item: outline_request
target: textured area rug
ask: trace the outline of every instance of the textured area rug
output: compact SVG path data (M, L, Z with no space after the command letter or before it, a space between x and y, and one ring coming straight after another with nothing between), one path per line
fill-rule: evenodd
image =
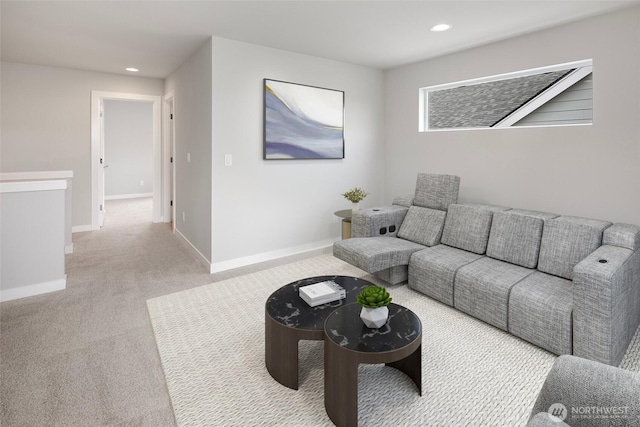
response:
M302 341L299 349L300 383L298 392L278 384L266 370L264 360L264 304L270 294L283 285L302 278L323 275L350 275L376 282L372 276L329 255L318 257L148 300L148 307L177 423L182 426L333 426L324 409L323 390L323 342ZM382 365L362 365L359 369L359 426L516 426L525 424L538 392L555 359L554 355L403 286L389 287L394 302L410 308L420 317L423 327L423 396L419 396L412 381L398 370ZM637 335L623 363L628 369L639 370L640 342Z

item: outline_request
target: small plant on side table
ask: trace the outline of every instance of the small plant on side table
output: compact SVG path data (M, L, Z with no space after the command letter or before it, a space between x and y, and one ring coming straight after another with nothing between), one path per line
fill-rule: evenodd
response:
M378 328L386 324L388 317L388 306L392 299L386 289L380 286L370 285L363 289L357 298L357 302L362 306L360 316L365 325L370 328Z
M360 201L364 200L369 193L368 193L359 187L355 188L351 189L342 194L343 197L352 202L352 210L354 211L358 210L358 205Z

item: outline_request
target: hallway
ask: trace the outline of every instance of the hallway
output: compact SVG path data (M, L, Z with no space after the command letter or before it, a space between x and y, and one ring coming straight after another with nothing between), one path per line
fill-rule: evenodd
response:
M66 256L67 288L62 291L5 302L0 305L0 394L2 427L58 425L89 426L103 425L174 426L175 422L146 306L147 299L219 281L317 255L310 252L213 274L208 271L182 241L172 233L170 224L151 222L150 198L107 201L108 216L101 230L73 234L74 253Z
M174 425L173 415L146 307L146 299L213 282L213 277L173 234L168 224L153 224L145 199L107 201L108 217L102 230L73 234L74 253L66 256L67 290L7 302L0 304L1 408L2 425L138 425L163 426Z

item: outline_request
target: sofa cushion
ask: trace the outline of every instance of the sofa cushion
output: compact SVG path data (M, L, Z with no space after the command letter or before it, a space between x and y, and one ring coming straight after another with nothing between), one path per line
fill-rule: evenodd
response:
M414 289L428 296L453 307L454 299L454 280L456 273L459 268L476 260L483 256L444 245L438 245L414 253L410 259L409 270L409 287Z
M511 288L535 271L522 267L487 257L483 257L478 260L459 268L455 277L454 290L454 307L503 330L508 331L508 312L509 296Z
M409 207L413 204L413 200L414 196L412 193L411 195L399 196L395 197L392 202L392 205L397 205L407 207Z
M508 212L515 214L530 216L542 219L542 220L546 221L550 219L556 218L560 215L557 214L539 211L532 210L518 209L513 209Z
M446 215L445 211L426 208L415 206L411 206L408 211L402 223L398 232L398 237L427 246L433 246L439 244Z
M335 242L333 246L333 255L338 258L359 268L367 272L372 273L400 265L408 265L411 254L425 248L425 246L406 240L393 237L368 237L364 238L354 238Z
M603 245L607 245L618 246L634 250L640 249L640 226L628 224L617 223L605 229L603 236Z
M459 176L427 173L420 173L417 178L415 194L413 204L417 206L440 210L446 210L450 204L457 202L459 190L460 180Z
M474 206L453 204L449 206L441 239L441 243L457 248L480 254L484 254L486 250L493 213L491 210Z
M476 207L492 211L493 212L507 211L511 211L513 209L512 208L504 206L488 204L480 203L465 203L466 206L469 206Z
M530 216L510 213L511 211L504 212L494 212L493 217L487 250L487 256L528 268L535 268L537 264L544 221L540 218Z
M512 288L509 300L509 332L521 338L555 354L572 354L572 339L573 283L569 280L539 272L535 272L521 281Z
M537 270L571 280L574 266L601 245L603 232L612 223L597 220L575 217L562 216L549 220L545 224L542 237Z

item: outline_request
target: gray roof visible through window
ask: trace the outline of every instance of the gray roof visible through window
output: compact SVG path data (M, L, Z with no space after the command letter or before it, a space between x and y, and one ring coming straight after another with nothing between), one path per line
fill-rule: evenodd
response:
M573 69L552 72L459 87L429 92L428 98L429 128L434 129L475 128L488 128L501 120L543 91L554 84Z

